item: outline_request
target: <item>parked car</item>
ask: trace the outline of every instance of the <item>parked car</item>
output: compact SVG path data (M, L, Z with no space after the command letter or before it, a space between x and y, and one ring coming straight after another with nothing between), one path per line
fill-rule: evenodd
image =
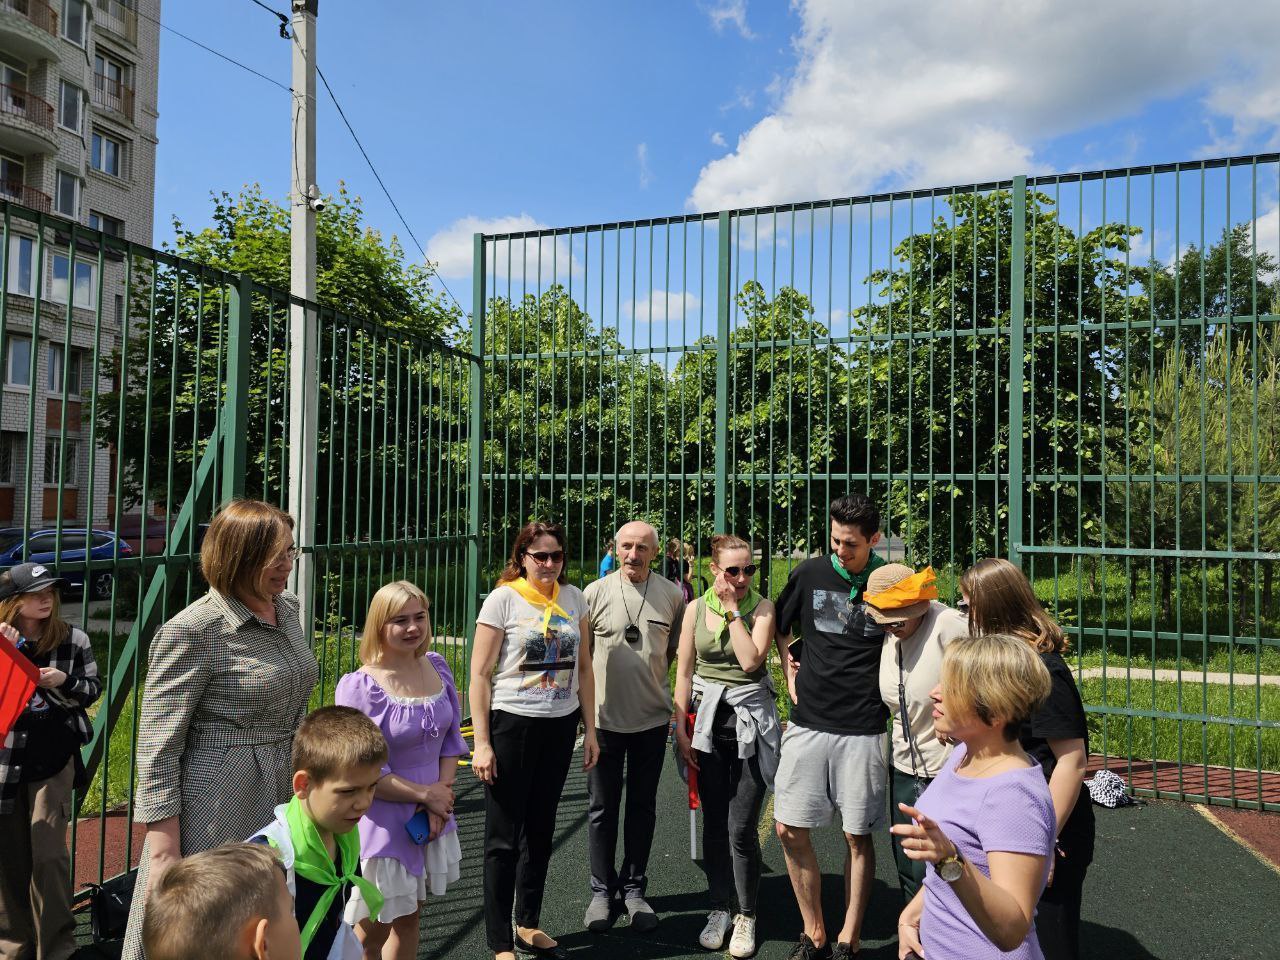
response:
M63 528L59 544L55 528L31 529L26 541L27 549L24 557L23 528L0 528L0 569L26 562L42 563L55 569L58 575L66 580L70 591L84 594L86 569L76 566L86 560L106 560L134 555L131 546L112 531ZM114 574L109 570L93 570L88 597L95 599L110 599Z

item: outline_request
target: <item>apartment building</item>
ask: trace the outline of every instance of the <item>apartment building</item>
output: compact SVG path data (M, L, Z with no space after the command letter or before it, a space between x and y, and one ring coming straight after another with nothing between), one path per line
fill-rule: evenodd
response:
M0 198L141 244L152 244L157 110L160 0L0 0ZM108 362L126 319L123 257L110 252L98 277L98 242L86 234L72 256L71 235L65 227L49 226L42 239L35 224L15 213L8 224L9 242L4 263L5 322L0 399L0 526L24 524L108 525L114 506L114 459L106 437L93 438L86 414L96 374L99 392L112 389ZM94 372L94 349L103 360Z

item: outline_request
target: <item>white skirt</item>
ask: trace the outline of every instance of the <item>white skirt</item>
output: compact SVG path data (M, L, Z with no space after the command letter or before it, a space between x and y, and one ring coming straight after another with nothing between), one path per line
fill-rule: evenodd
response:
M384 897L384 903L376 921L386 924L399 917L415 913L429 892L432 896L444 896L448 885L459 880L462 855L457 829L426 845L424 874L420 877L411 874L400 860L389 857L372 857L361 861L362 876L372 882ZM358 887L354 887L346 906L344 916L345 922L353 925L371 915Z

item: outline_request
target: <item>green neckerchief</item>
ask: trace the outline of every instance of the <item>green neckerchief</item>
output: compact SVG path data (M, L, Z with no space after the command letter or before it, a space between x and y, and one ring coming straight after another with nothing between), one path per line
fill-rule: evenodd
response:
M295 874L326 888L301 931L301 948L304 956L330 906L344 884L351 883L359 889L372 917L378 917L384 899L374 884L355 873L359 864L360 844L358 829L353 829L344 834L335 834L334 839L344 873L340 876L321 839L314 823L304 812L301 801L295 796L287 803L285 816L294 850L294 868Z
M711 612L722 618L722 622L715 632L713 639L718 644L721 637L727 629L728 624L723 620L726 611L712 588L707 590L704 596L704 601ZM760 594L752 586L739 605L739 613L744 617L748 616L761 600Z
M876 569L886 563L884 559L873 552L868 555L868 560L862 571L856 573L852 573L845 569L836 554L831 554L830 559L833 567L838 574L851 585L850 596L850 601L857 602L867 584L870 574Z

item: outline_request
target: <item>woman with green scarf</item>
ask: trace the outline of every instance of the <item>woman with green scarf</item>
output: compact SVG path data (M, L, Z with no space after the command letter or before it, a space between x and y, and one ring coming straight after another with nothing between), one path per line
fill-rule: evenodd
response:
M729 955L744 958L756 952L755 912L761 865L758 823L766 788L771 785L780 749L781 732L775 705L775 691L765 662L774 635L774 606L755 590L751 582L756 571L749 543L735 536L718 533L710 541L713 586L686 610L680 638L674 699L677 721L693 710L697 715L692 734L681 721L676 724L678 747L685 762L696 772L704 817L703 848L712 908L698 942L708 950L720 950L731 928ZM733 916L735 892L738 910Z

